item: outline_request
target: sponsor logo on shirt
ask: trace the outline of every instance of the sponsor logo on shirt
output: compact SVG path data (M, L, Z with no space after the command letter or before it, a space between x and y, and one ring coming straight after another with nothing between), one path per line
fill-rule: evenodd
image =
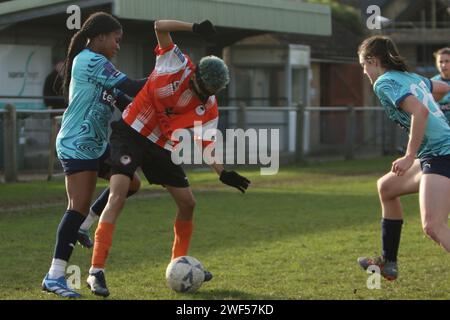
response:
M444 111L450 111L450 103L448 104L444 104L440 105L441 110Z
M114 66L108 61L103 64L103 70L102 75L104 75L110 77L117 77L120 75L120 71L116 70Z
M112 108L112 107L116 107L116 101L115 97L112 93L112 92L108 90L104 90L101 94L99 98L99 102Z
M177 90L180 84L180 81L175 81L171 84L172 86L172 88L173 92Z

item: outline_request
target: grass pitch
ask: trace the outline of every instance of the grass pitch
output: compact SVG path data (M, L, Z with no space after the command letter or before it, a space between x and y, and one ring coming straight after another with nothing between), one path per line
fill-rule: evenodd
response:
M448 254L422 233L417 195L404 197L402 202L406 213L399 255L400 278L394 282L381 281L381 289L367 289L368 276L356 263L356 257L363 255L373 255L380 252L380 208L376 187L376 179L390 168L391 158L379 159L284 167L276 176L259 176L259 170L237 170L251 179L253 183L245 195L220 183L215 174L201 171L189 171L188 175L197 200L194 232L189 254L199 259L214 275L214 280L203 285L196 294L177 294L166 287L164 275L170 256L173 234L173 220L176 208L169 195L161 187L149 186L145 181L141 193L129 199L117 225L106 273L111 299L335 299L450 299L450 260ZM57 226L66 206L64 182L58 181L22 183L0 186L0 299L59 299L41 291L40 284L51 262ZM85 286L92 251L77 246L69 264L79 266L81 271L81 292L85 299L96 299ZM99 182L98 193L107 184Z

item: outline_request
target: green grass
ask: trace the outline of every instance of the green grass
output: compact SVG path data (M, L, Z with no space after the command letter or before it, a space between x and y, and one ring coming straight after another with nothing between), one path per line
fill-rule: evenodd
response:
M176 294L167 288L164 277L166 267L169 261L173 234L172 229L175 206L168 195L159 187L149 187L145 182L142 194L129 200L119 220L107 268L107 279L111 294L110 299L450 299L450 261L445 251L423 235L421 230L417 196L409 196L402 199L406 214L399 256L400 278L394 282L381 281L381 290L366 288L368 275L357 266L356 258L361 255L372 255L380 251L380 209L376 189L376 181L390 166L391 158L373 160L325 163L284 167L277 176L260 176L257 170L240 170L253 181L247 194L243 195L217 182L217 177L206 171L197 171L188 173L197 201L195 229L189 253L200 260L215 275L212 282L204 284L196 294ZM52 257L56 228L65 206L65 193L63 181L23 183L0 186L0 299L58 299L54 296L40 292L40 282L47 271ZM89 299L95 299L84 286L92 252L77 246L70 262L80 267L82 274L82 294Z

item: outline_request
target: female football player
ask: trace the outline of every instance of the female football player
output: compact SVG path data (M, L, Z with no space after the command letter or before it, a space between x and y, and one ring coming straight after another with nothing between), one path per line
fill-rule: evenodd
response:
M450 86L450 47L446 47L438 50L434 54L435 58L436 66L440 74L435 75L431 80L441 81L446 83ZM444 113L450 122L450 93L440 99L436 99L440 105L441 109Z
M97 227L91 267L87 281L93 293L102 296L109 296L109 291L105 282L104 268L111 245L116 221L124 205L127 191L136 168L140 166L149 182L164 186L173 198L178 208L174 224L174 240L172 250L172 259L187 254L193 230L193 217L195 200L183 168L172 161L171 152L178 141L171 135L175 130L193 128L196 122L201 124L203 132L217 127L218 119L218 109L215 94L226 86L229 81L228 68L222 60L213 56L203 57L196 66L173 42L169 32L176 31L191 31L207 38L216 32L210 21L205 21L199 24L170 20L155 21L154 27L158 43L155 52L157 57L155 67L145 86L123 113L122 120L113 124L111 139L112 176L110 182L110 196ZM233 171L225 171L222 165L213 162L212 166L222 182L238 189L244 193L250 181ZM204 146L212 143L212 137L193 137ZM209 281L212 277L211 273L205 271L205 281Z
M450 150L450 128L444 115L434 100L432 93L437 97L448 93L450 88L444 83L430 80L408 71L408 67L390 38L383 36L373 36L363 41L358 49L359 61L370 81L376 94L390 119L409 132L409 139L405 155L392 163L391 171L378 180L377 184L382 210L382 256L373 259L364 257L358 258L358 263L365 269L372 265L380 267L381 273L387 280L394 280L398 277L397 256L403 219L403 211L399 196L419 192L420 208L423 230L431 238L450 252L450 231L447 225L448 215L450 208Z
M68 107L63 116L62 125L57 137L56 149L66 176L66 187L68 199L68 207L58 227L54 254L50 269L42 283L43 289L63 297L79 297L80 295L68 287L65 278L65 270L75 244L80 226L87 215L95 188L97 177L109 178L111 167L104 161L109 156L107 135L110 120L114 106L126 106L130 100L126 95L135 96L145 83L145 79L136 81L128 79L126 75L115 69L110 60L119 52L122 35L122 27L116 19L107 13L99 12L89 17L78 32L72 38L69 46L65 64L64 93L68 101ZM125 192L131 194L139 189L140 183L138 176L133 174ZM106 197L104 192L101 197Z

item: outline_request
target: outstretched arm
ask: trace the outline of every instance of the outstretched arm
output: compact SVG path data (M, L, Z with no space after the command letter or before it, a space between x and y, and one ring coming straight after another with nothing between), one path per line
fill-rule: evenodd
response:
M197 140L196 142L202 153L205 158L204 159L210 166L218 175L221 182L225 184L236 188L244 194L251 182L245 177L240 175L234 171L229 171L225 170L223 165L217 162L214 155L207 152L203 153L202 140Z
M438 102L450 92L450 86L444 82L440 81L432 80L433 93L432 91L432 93L435 100L436 101Z
M209 166L220 176L221 174L224 170L224 166L221 164L215 163L213 163Z
M175 20L158 20L154 22L154 27L159 47L164 48L170 46L173 42L169 32L178 31L190 31L201 35L206 38L210 37L216 33L215 29L212 23L208 19L200 23L194 23L186 22Z
M117 85L118 89L123 92L127 95L131 97L135 97L138 93L144 86L147 81L147 78L145 78L137 80L126 78Z
M174 20L159 20L154 22L154 27L155 31L158 42L159 48L165 48L169 46L173 43L172 39L169 32L178 31L192 31L193 23L186 22Z

